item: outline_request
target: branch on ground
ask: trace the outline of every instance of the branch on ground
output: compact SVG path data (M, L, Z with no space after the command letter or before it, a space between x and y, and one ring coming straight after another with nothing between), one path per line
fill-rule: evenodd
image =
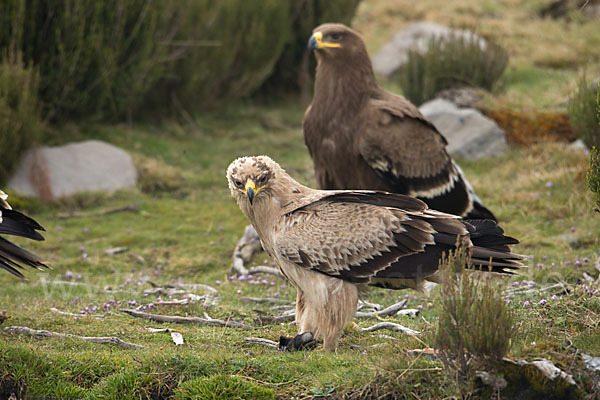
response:
M124 341L116 337L93 337L81 336L70 334L61 333L44 330L37 330L22 326L12 326L4 328L4 331L11 334L24 334L38 338L59 337L66 337L73 338L94 343L115 345L119 347L127 348L143 349L147 347L144 346Z
M126 313L136 318L143 318L157 322L166 323L193 324L198 325L212 326L237 328L250 330L253 329L252 327L232 320L208 319L196 317L187 317L163 315L147 313L135 310L122 308L118 311Z

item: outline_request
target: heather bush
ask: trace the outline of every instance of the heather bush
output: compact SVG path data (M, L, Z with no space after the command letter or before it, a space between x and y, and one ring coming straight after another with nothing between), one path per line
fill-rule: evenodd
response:
M476 368L492 366L508 353L515 332L514 315L507 306L498 286L491 282L491 277L475 271L471 264L470 252L463 245L440 261L444 282L442 289L441 302L442 308L435 338L435 345L439 352L439 356L449 374L464 397L469 392Z
M42 124L38 112L37 87L38 80L36 70L31 67L24 67L18 54L11 53L5 56L0 64L0 184L4 184L24 151L35 142L42 129Z
M417 49L409 51L406 64L395 74L405 96L414 103L418 105L435 97L436 93L448 89L468 86L481 88L492 91L496 88L508 64L509 55L501 46L488 39L485 46L481 46L480 39L473 35L469 37L454 35L446 37L437 37L431 40L427 50L423 51Z
M600 115L598 112L598 106L597 99L600 94L600 82L592 84L584 76L579 80L577 92L570 101L568 109L569 113L571 126L576 135L582 139L587 146L593 146L600 147Z

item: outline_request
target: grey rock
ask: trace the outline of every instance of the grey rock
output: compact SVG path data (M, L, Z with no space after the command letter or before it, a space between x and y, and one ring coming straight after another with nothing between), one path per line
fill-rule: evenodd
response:
M51 199L67 197L80 192L97 191L111 191L135 186L137 181L137 173L131 157L127 152L113 145L97 140L91 140L57 147L42 147L30 150L22 158L15 173L8 183L9 187L22 195Z
M417 22L395 33L391 40L384 45L372 58L373 67L376 72L385 76L389 76L407 62L408 52L411 50L426 51L433 38L446 37L452 36L464 38L470 40L478 40L481 48L485 49L487 42L482 38L467 30L455 29L449 28L445 26L430 22Z
M595 357L585 354L581 353L581 357L585 365L588 369L593 371L600 372L600 357Z
M462 108L474 107L472 106L480 101L484 98L482 90L480 90L468 87L463 87L461 88L456 88L446 89L441 91L437 93L435 97L449 101Z
M576 150L582 150L584 151L588 150L587 146L585 144L582 139L578 139L568 144L569 148Z
M447 150L451 156L472 160L488 157L492 157L504 153L507 149L506 135L503 130L493 121L475 109L469 108L459 108L451 102L443 99L435 99L422 105L419 109L424 116L429 119L446 139L448 143Z

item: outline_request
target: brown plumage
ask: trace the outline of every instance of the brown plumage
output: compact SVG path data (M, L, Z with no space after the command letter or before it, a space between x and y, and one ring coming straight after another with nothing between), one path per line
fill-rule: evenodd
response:
M7 196L4 192L0 190L0 234L19 236L40 241L45 239L37 230L45 231L43 227L39 225L36 221L19 212L13 210L6 200ZM38 269L42 267L49 268L47 264L39 257L0 236L0 267L20 278L24 278L23 274L18 270L24 268L23 265Z
M495 222L488 220L464 221L460 217L429 209L423 201L403 195L373 191L328 191L311 189L295 181L276 163L267 156L237 158L228 168L227 177L232 195L259 235L264 249L272 256L283 273L297 289L296 318L300 334L307 332L323 337L325 348L334 350L343 328L354 316L360 291L368 285L396 289L407 287L421 289L425 280L436 281L439 261L443 254L455 248L458 239L465 241L471 250L474 265L490 266L494 272L508 272L519 267L521 257L510 252L509 245L519 241L503 235L503 231Z
M308 48L314 51L317 62L313 101L306 111L303 122L304 139L313 159L318 186L322 189L361 189L380 190L414 196L426 202L431 208L468 218L496 220L492 213L483 206L458 166L447 153L445 139L417 108L404 97L387 92L377 84L370 59L363 41L358 33L341 24L324 24L314 29Z

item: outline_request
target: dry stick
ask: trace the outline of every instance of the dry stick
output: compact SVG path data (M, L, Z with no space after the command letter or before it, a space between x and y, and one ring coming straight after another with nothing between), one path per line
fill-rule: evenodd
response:
M242 343L247 344L257 344L275 348L279 348L279 343L274 341L262 338L254 337L247 337L243 339Z
M187 317L163 315L147 313L135 310L121 308L119 311L129 314L134 317L148 319L156 322L169 323L191 324L224 327L230 327L250 330L254 328L247 325L229 320L226 321L218 319L207 319L196 317Z
M138 211L141 205L140 203L134 203L121 207L105 210L93 212L84 212L74 211L66 213L59 213L56 218L63 219L78 217L91 217L102 216L111 214L116 213L130 211Z
M11 326L4 329L5 332L14 334L21 333L36 337L36 338L59 337L68 337L90 342L104 344L110 344L125 348L129 348L142 349L147 347L132 343L126 342L116 337L93 337L81 336L70 334L61 333L44 330L35 330L28 327L20 326Z
M267 298L247 297L242 297L241 300L242 302L247 303L253 302L256 303L270 303L285 304L292 303L288 300L279 298Z
M393 331L401 332L411 336L420 335L420 332L411 329L403 326L399 324L390 322L380 322L370 327L362 328L362 331L370 332L382 329L387 329Z
M533 293L537 293L551 290L560 288L564 290L567 287L562 283L559 283L545 287L537 289L538 288L521 288L509 289L502 292L505 294L512 294L516 295Z
M248 268L248 273L250 274L263 273L269 274L283 278L284 278L284 276L279 269L267 266L257 266L249 269Z
M357 311L355 317L360 318L378 317L392 315L396 313L402 309L407 302L407 299L403 299L403 300L392 305L380 311L366 312L361 312Z
M50 308L50 311L61 315L76 317L83 317L87 316L97 318L102 318L106 317L102 314L80 314L62 311L55 308Z

